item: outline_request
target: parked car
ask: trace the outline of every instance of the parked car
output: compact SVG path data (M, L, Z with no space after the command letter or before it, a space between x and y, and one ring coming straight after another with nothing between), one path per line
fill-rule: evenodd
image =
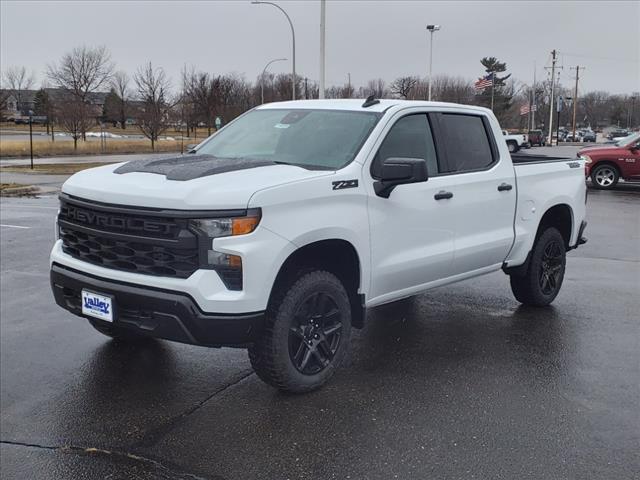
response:
M522 148L529 148L528 138L526 134L510 134L507 130L502 130L502 134L507 145L510 153L514 153L518 152Z
M640 133L635 133L619 141L615 144L599 147L589 147L578 151L578 157L585 161L585 175L590 178L594 187L600 189L614 189L620 178L631 182L640 181Z
M595 132L591 130L585 130L583 133L582 137L582 141L585 142L591 142L595 143L597 137Z
M608 139L610 140L623 138L629 135L628 131L624 129L617 128L612 130L611 130L607 136Z
M352 327L363 327L367 309L415 295L429 289L502 269L510 278L511 289L518 302L537 307L549 305L561 289L566 266L566 252L584 242L585 197L584 164L578 159L544 161L544 156L524 156L514 165L496 118L490 110L481 107L414 101L369 99L365 100L315 100L264 104L243 115L197 146L195 154L126 162L85 170L69 178L62 187L57 225L58 238L51 253L51 284L56 304L88 320L99 333L126 341L151 336L197 345L248 347L250 362L260 379L284 391L303 392L318 388L331 377L347 353Z
M537 145L538 146L546 146L546 137L542 130L530 130L528 133L528 137L529 145L533 146Z

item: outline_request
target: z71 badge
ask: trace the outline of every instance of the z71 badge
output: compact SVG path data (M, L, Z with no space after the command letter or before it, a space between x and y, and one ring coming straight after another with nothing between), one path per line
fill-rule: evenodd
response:
M332 182L333 188L333 190L337 190L351 188L357 188L358 186L358 182L357 178L352 180L346 180L336 181Z

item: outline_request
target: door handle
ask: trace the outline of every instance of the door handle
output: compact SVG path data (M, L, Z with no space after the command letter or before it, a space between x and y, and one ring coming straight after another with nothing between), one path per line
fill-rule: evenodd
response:
M513 188L512 185L505 183L503 183L497 187L497 190L500 191L508 191L512 189Z
M434 195L434 200L450 199L453 197L453 193L452 192L444 191L440 191Z

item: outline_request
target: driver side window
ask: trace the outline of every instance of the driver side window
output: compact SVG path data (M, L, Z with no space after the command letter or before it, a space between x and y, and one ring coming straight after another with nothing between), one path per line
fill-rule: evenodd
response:
M379 179L382 165L387 158L397 157L402 158L417 158L426 160L429 177L438 174L438 164L433 140L430 125L426 114L412 114L401 118L394 124L383 141L372 163L371 170L371 177Z

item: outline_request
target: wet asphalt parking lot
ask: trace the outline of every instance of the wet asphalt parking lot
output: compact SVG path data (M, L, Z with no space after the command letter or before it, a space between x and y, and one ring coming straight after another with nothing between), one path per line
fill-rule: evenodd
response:
M413 299L370 311L366 329L354 333L351 353L343 367L323 390L299 396L281 394L256 379L243 350L203 348L158 341L136 346L123 345L101 336L85 321L55 306L49 287L48 262L57 207L56 197L1 200L1 296L0 300L1 474L3 479L415 479L638 479L640 468L640 188L623 186L614 192L589 191L587 244L569 254L564 287L552 307L537 310L521 307L511 296L507 276L498 273L437 289Z

